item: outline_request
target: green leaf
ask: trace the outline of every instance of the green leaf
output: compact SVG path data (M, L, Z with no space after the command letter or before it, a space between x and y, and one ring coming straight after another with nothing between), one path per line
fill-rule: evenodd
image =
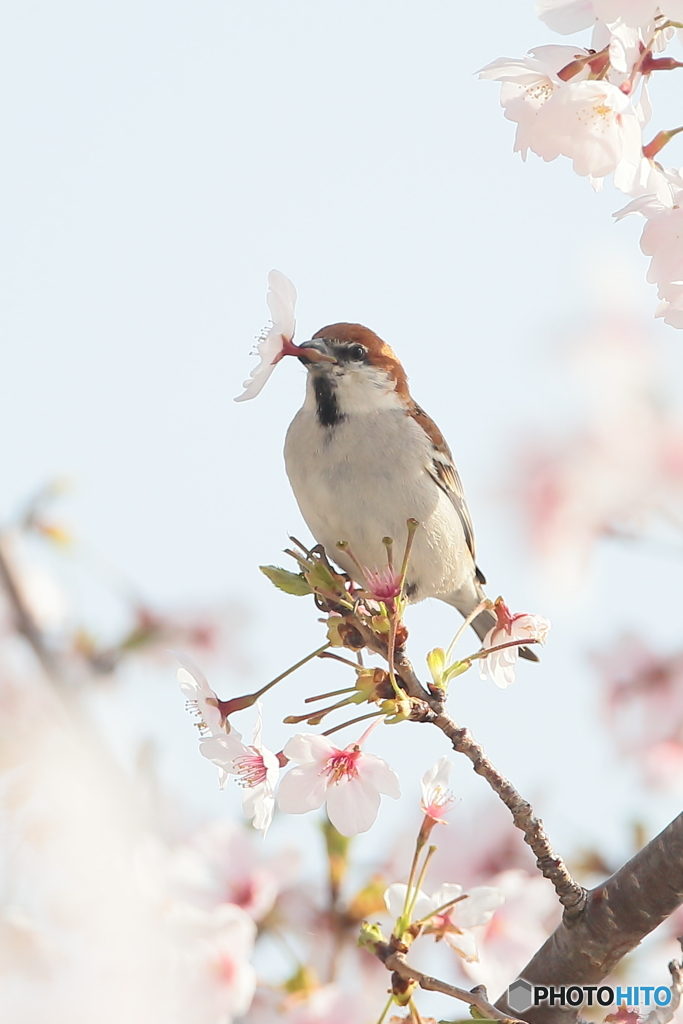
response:
M303 575L293 573L284 569L274 566L259 566L260 570L277 588L286 593L298 596L304 596L313 592Z

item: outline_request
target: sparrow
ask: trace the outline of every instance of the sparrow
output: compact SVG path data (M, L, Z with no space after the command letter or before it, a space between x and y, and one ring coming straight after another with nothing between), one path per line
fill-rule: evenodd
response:
M361 586L365 584L357 562L371 574L387 568L387 551L382 538L391 537L397 551L402 552L407 540L407 519L414 519L420 524L415 533L405 584L405 595L410 603L433 597L455 607L465 618L485 599L483 585L487 582L476 561L474 532L461 481L450 450L439 428L410 395L406 372L391 347L369 328L358 324L336 323L320 329L311 340L299 345L296 355L308 370L305 401L287 431L284 452L286 470L303 519L328 556ZM495 614L485 609L471 623L481 640L496 624ZM539 660L529 648L522 648L519 653L531 660ZM337 544L345 541L355 560Z

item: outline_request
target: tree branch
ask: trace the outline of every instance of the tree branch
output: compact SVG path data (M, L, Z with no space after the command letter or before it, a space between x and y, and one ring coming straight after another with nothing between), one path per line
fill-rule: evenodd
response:
M449 984L424 973L408 964L403 953L396 950L391 943L377 942L373 949L374 953L387 968L405 981L415 981L425 990L438 992L462 1001L475 1008L487 1018L504 1022L508 1024L523 1024L519 1019L494 1007L488 1000L485 986L477 986L471 991Z
M523 833L525 841L535 854L538 868L552 883L568 918L581 912L587 898L587 891L573 879L563 859L554 852L541 820L534 815L532 807L518 792L508 779L499 772L487 757L482 746L474 740L469 730L460 727L444 708L445 694L441 690L437 694L428 690L422 685L403 650L395 654L394 664L395 670L407 693L419 703L415 715L416 720L428 721L439 728L450 741L455 751L469 757L475 772L483 777L511 812L514 824ZM387 654L386 645L354 615L353 622L368 647L386 658Z
M32 649L47 676L55 683L61 683L61 674L60 667L56 658L46 645L41 631L35 621L23 597L9 558L4 548L4 538L0 534L0 584L5 592L13 614L17 630L26 640Z
M670 916L683 901L683 813L604 883L591 890L585 903L578 913L565 912L562 922L519 975L532 984L555 985L595 985L610 974L622 958L639 944L643 938ZM578 1019L578 1009L565 1006L531 1007L523 1016L531 1024L571 1024ZM505 996L495 1004L505 1012L509 1009ZM680 975L676 975L676 984L680 984Z

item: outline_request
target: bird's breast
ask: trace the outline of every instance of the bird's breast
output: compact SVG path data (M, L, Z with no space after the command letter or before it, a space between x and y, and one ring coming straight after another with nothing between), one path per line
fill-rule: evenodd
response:
M357 578L358 573L352 563L336 546L341 540L349 543L359 561L372 572L386 567L386 551L381 539L391 536L396 546L396 559L399 563L407 535L406 520L412 517L422 524L417 532L409 577L421 597L440 592L443 585L453 589L454 579L462 576L464 536L456 510L428 472L433 453L431 442L419 425L401 410L378 411L359 416L349 415L330 426L321 425L315 411L304 407L295 417L287 434L284 453L287 472L301 512L315 538L344 569Z

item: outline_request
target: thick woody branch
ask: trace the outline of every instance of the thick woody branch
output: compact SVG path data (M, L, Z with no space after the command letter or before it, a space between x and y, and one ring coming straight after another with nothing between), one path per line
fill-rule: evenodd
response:
M586 904L574 915L565 912L563 921L519 975L532 984L553 985L591 985L599 983L610 974L623 957L640 943L642 939L670 916L683 902L683 814L681 814L608 880L589 892ZM530 1008L523 1016L530 1024L572 1024L578 1019L578 1009L555 1006ZM506 999L502 997L496 1005L504 1011L508 1010ZM675 985L680 985L680 966L676 965ZM680 987L676 998L680 999Z

